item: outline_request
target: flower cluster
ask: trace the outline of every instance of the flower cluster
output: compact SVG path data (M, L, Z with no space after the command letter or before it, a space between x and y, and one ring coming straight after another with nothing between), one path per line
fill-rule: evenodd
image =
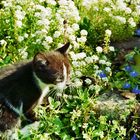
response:
M128 77L128 81L126 81L123 85L123 89L131 90L132 92L136 94L140 94L140 89L138 83L139 73L132 68L133 67L128 65L124 67L124 69Z
M69 41L72 43L71 47L78 48L79 48L80 43L82 46L86 41L87 31L83 29L83 30L80 31L79 25L78 23L80 20L79 12L75 4L72 0L65 0L53 1L55 0L49 1L51 0L43 1L45 0L33 1L27 0L20 2L22 1L15 1L13 0L7 1L8 0L0 2L2 3L2 7L0 10L2 22L0 23L2 28L1 30L1 34L0 36L1 40L6 40L9 46L7 52L9 52L9 51L14 54L13 49L16 44L16 48L21 52L21 48L23 53L17 55L19 55L19 59L24 58L26 53L26 57L30 57L37 51L46 49L47 50L54 48L60 47L61 46L65 43ZM6 36L2 35L6 33ZM24 47L27 49L22 49ZM24 54L23 52L24 50L25 52ZM15 52L16 53L17 49Z
M92 78L97 80L95 81L94 86L90 79L85 79L84 82L87 84L85 85L89 85L89 89L97 91L96 92L96 93L100 91L101 90L100 85L105 84L103 85L109 84L110 77L112 76L111 64L111 60L109 58L110 55L114 54L115 49L114 48L113 46L110 46L110 44L111 30L107 29L105 32L104 43L102 46L98 46L94 48L94 53L92 49L87 48L86 44L85 47L81 46L79 47L84 50L82 52L78 52L78 51L75 47L75 53L72 51L69 53L72 60L73 69L72 74L73 76L71 77L77 77L73 79L72 79L74 83L75 86L81 86L83 81L82 82L81 77L84 75ZM87 35L86 31L82 31L84 30L81 31L83 35Z
M139 22L140 10L138 3L138 1L134 1L118 0L115 1L111 0L102 0L104 1L96 0L82 0L81 9L81 15L83 18L83 22L86 21L85 18L89 20L91 24L89 25L91 25L88 31L91 33L92 33L92 37L94 41L94 42L91 40L89 40L91 43L100 42L100 38L101 40L103 39L103 35L102 35L105 30L109 28L112 32L112 37L111 39L115 41L118 40L122 40L129 37L133 35L138 22ZM99 29L97 34L96 28L97 29Z

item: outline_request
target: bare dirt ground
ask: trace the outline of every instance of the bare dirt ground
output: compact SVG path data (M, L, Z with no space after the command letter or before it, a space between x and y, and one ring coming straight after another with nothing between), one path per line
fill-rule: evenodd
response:
M120 48L118 49L124 48L122 49L130 50L134 48L135 47L139 47L140 49L140 37L133 37L125 41L121 42L117 42L113 43L110 44L116 48Z

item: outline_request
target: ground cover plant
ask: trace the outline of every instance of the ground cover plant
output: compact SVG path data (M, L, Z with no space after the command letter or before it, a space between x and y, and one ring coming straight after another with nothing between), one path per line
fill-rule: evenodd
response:
M94 140L117 140L130 139L134 140L140 138L139 121L139 114L138 110L139 104L140 85L139 80L139 64L135 57L139 53L138 49L133 50L126 55L123 62L118 66L114 65L114 62L118 56L119 51L109 44L113 41L121 41L132 37L136 28L139 23L140 8L137 1L121 0L74 0L76 1L68 0L33 0L5 0L0 2L0 66L2 67L7 64L17 62L23 59L29 59L39 51L48 51L61 46L67 42L70 42L71 46L69 52L72 67L71 74L71 81L70 86L66 88L62 95L57 95L54 91L50 92L48 99L48 105L44 106L39 106L35 111L40 121L39 127L33 127L24 135L18 128L16 136L17 139L26 140L60 139L69 140L79 139ZM107 110L103 111L99 110L97 106L102 96L107 94L104 99L111 93L116 99L115 103L117 103L113 111ZM119 98L117 93L119 93L122 92L124 96L132 96L127 98L127 102ZM118 117L115 113L119 112Z

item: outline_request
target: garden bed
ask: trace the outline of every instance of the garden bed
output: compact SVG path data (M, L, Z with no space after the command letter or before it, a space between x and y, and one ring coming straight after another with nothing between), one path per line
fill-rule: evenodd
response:
M24 59L31 59L36 53L41 51L46 52L60 47L67 42L70 42L69 57L71 64L71 85L60 95L59 100L55 95L56 92L52 92L48 98L46 106L39 106L35 111L39 120L40 125L36 128L32 127L28 130L29 134L28 136L20 134L20 127L17 131L16 139L31 140L29 139L38 140L54 140L58 139L67 140L129 140L140 139L139 119L140 115L139 111L140 107L139 102L140 86L140 82L139 72L140 68L139 57L137 62L134 59L135 54L139 54L140 38L133 35L139 23L140 11L138 1L102 0L49 0L26 0L22 1L14 0L1 0L0 5L0 67L20 61ZM135 46L137 49L133 50ZM82 77L84 77L84 84Z

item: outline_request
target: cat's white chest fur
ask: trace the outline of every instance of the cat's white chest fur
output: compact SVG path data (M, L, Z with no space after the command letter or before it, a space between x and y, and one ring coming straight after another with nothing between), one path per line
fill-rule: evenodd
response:
M43 100L44 97L49 93L50 87L55 86L56 86L56 87L59 91L63 91L64 88L66 84L67 78L67 70L65 64L63 64L63 76L64 78L62 82L55 84L57 85L47 84L45 83L40 80L34 72L34 76L37 81L38 86L41 88L42 92L42 93L39 99L38 104L41 104Z
M63 90L66 84L67 80L67 70L65 65L63 63L63 74L64 78L63 82L61 82L56 85L59 90Z
M38 104L41 104L43 100L44 97L48 94L49 90L49 86L46 86L43 90L40 98L39 99Z

